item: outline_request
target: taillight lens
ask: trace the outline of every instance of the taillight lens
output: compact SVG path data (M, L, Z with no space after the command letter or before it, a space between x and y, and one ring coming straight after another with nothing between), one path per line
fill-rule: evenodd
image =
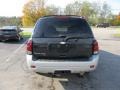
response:
M32 54L32 40L28 40L27 45L27 54Z
M93 41L92 50L93 54L98 54L99 50L98 42L95 40Z

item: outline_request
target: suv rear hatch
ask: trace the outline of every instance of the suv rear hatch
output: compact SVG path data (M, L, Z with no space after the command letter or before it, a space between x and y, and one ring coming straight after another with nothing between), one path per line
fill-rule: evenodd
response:
M84 19L76 17L67 17L61 18L62 16L60 18L56 17L51 17L43 18L39 20L38 21L35 27L32 38L32 51L33 57L38 59L41 58L76 58L89 58L92 54L92 46L94 39L91 29L88 24Z

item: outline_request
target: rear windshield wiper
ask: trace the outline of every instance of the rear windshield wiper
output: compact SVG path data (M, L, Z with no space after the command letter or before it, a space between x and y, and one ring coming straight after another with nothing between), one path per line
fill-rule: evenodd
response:
M94 37L86 37L74 36L69 37L71 36L65 38L65 40L66 42L71 39L83 39L92 38Z
M64 35L60 34L59 37L62 38L66 38L66 35Z

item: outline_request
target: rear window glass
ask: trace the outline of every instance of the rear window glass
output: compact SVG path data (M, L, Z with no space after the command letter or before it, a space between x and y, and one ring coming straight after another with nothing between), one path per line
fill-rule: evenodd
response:
M60 37L61 35L70 36L72 35L73 36L89 37L92 37L92 33L90 28L88 24L85 20L76 18L68 18L64 19L54 18L48 18L50 19L46 18L48 19L44 19L38 20L38 21L35 27L34 34L33 32L33 37L47 37L45 38L49 37L47 38L52 37Z
M2 29L6 29L10 30L17 29L17 27L15 26L6 26L2 27Z

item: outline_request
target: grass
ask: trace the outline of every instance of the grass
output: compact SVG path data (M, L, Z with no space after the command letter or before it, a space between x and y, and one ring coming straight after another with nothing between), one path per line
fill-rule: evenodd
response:
M21 34L23 37L30 38L30 37L32 33L30 32L22 32Z
M116 33L118 34L114 34L114 37L120 38L120 33Z
M113 34L114 37L119 38L120 38L120 28L116 28L116 33Z

